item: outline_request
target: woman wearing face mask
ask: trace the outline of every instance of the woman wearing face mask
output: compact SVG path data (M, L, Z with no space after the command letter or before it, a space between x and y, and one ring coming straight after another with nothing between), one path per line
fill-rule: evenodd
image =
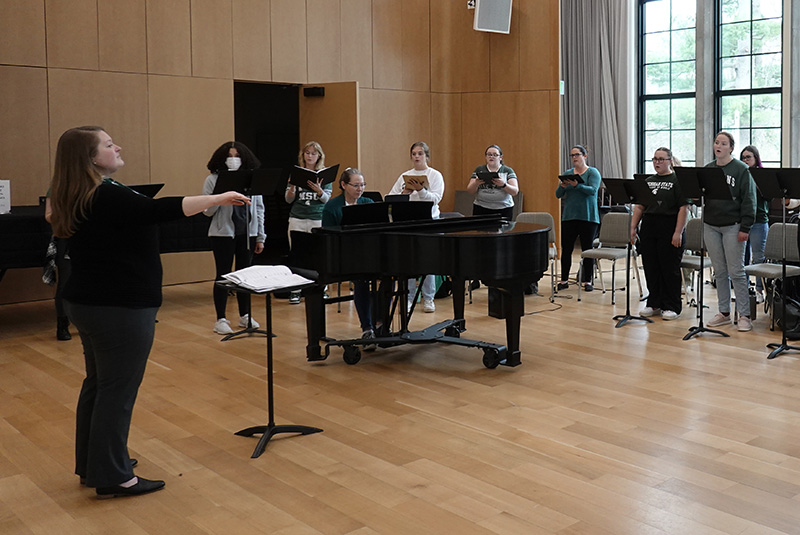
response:
M756 264L764 262L766 241L768 229L769 213L769 201L763 197L760 191L756 187L756 212L755 221L751 227L747 244L745 250L745 264L751 263ZM755 146L748 145L740 153L740 160L751 168L763 168L759 151ZM764 302L763 284L761 277L756 277L756 300L758 304Z
M756 204L755 185L746 164L733 157L734 143L733 136L727 132L719 132L713 142L715 159L705 167L717 167L723 170L733 200L721 200L709 199L705 201L704 214L704 242L713 266L716 283L719 311L707 324L711 328L731 323L730 306L730 287L733 282L737 310L739 314L738 331L751 331L750 309L747 277L744 270L744 251L751 227L755 220Z
M207 216L212 218L208 233L216 267L216 280L220 280L223 275L230 272L235 258L235 269L238 270L252 265L253 253L258 254L263 251L266 236L264 228L265 208L261 195L254 195L250 206L213 206L202 212ZM252 170L260 167L260 162L248 147L238 141L229 141L220 146L212 155L207 165L208 170L212 173L205 179L202 192L206 195L211 194L214 190L220 170L236 171L240 169ZM234 333L230 323L226 318L227 290L214 285L213 296L217 318L212 331L224 335ZM250 317L250 295L246 293L237 293L240 327L258 328L259 324Z
M473 215L499 214L510 221L513 217L514 197L519 192L518 179L513 169L505 165L502 151L498 145L490 145L485 152L486 164L479 166L474 170L467 187L468 192L476 195L473 207ZM497 172L499 177L493 179L491 183L486 183L477 176L481 172Z
M291 205L288 224L289 243L291 247L291 231L310 232L314 228L322 226L322 215L324 206L331 197L332 183L322 185L321 180L316 182L307 181L306 187L297 187L290 182L287 186L285 193L285 201ZM298 154L298 166L307 169L317 171L325 169L325 155L320 144L314 140L305 144ZM292 292L289 299L290 304L300 304L301 292Z

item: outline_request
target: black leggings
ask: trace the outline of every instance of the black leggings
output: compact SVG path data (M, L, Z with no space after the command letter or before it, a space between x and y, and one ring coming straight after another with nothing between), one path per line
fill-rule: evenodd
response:
M567 281L571 267L572 255L576 239L580 237L581 250L584 251L592 248L594 239L596 238L599 225L593 222L578 220L570 220L566 221L562 221L561 228L561 281ZM590 258L583 259L582 281L578 282L591 282L593 273L594 260Z
M215 280L221 280L223 275L230 273L235 257L235 269L239 270L252 265L253 251L255 244L255 237L249 238L250 246L248 250L246 235L239 235L234 238L222 237L210 237L211 246L214 257L216 269ZM213 296L217 319L225 318L228 290L215 285L213 289ZM250 313L250 294L241 292L236 292L240 317Z

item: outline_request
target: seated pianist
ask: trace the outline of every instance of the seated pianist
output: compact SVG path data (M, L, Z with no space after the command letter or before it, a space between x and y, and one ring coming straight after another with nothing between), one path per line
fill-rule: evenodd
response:
M371 199L362 196L366 185L364 178L360 171L355 168L346 168L339 179L339 185L343 193L327 202L322 212L322 227L341 226L343 207L358 204L373 203ZM355 280L353 284L353 297L362 332L361 339L370 339L375 337L372 321L372 298L370 294L369 281L365 280ZM375 345L365 345L364 350L373 350Z

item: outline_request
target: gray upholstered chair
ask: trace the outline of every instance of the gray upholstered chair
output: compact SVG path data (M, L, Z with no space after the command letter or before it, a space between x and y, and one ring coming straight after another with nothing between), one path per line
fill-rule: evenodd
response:
M556 277L556 262L558 258L558 251L556 245L556 240L554 226L554 218L549 212L521 212L516 218L516 222L539 224L549 227L548 236L548 257L550 274L551 300L555 294Z
M764 281L768 279L783 279L782 261L784 256L784 245L783 232L786 231L785 252L787 261L795 264L800 262L800 254L797 243L798 225L794 223L775 223L769 228L765 248L765 263L753 264L744 267L747 275L759 277ZM766 301L770 311L770 319L771 329L774 325L774 285ZM800 268L796 265L786 265L786 278L800 276Z

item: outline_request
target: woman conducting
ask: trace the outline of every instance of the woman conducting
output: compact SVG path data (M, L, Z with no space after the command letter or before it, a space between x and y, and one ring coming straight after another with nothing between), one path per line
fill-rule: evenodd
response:
M756 205L755 185L746 164L732 157L735 144L732 134L720 131L715 138L713 147L715 160L705 166L721 168L725 175L732 199L728 200L709 199L705 201L704 216L704 242L713 266L716 283L719 311L707 324L710 328L732 323L730 312L731 302L730 286L732 281L736 300L736 305L739 315L738 330L743 332L752 330L747 277L744 270L744 251L750 229L755 219Z
M154 337L156 314L161 302L162 271L159 254L158 223L196 214L214 205L249 204L249 198L235 192L213 195L153 199L139 194L108 177L124 165L119 148L101 126L85 126L68 130L58 139L51 193L51 223L56 237L67 238L73 268L63 293L67 312L78 331L83 345L86 371L76 410L76 473L87 486L94 487L99 498L140 495L162 489L166 483L135 476L132 469L137 462L129 457L127 443L132 412Z
M597 196L602 177L597 169L586 164L587 150L583 145L574 145L569 152L573 167L565 171L564 175L572 175L576 177L562 180L556 190L556 197L562 200L561 252L561 280L557 285L558 290L567 289L575 240L580 237L581 251L591 249L600 224ZM585 291L592 291L593 259L589 258L583 260L582 277Z
M476 167L467 186L467 191L476 196L473 206L473 215L499 214L510 222L513 218L514 196L518 194L519 188L517 177L513 169L505 165L501 148L497 145L490 145L485 152L486 164ZM497 177L492 178L490 182L482 180L479 174L491 172L497 173Z
M229 206L212 206L202 212L211 219L208 233L215 262L216 272L216 280L221 280L222 276L230 272L235 258L235 270L244 269L252 264L253 255L263 252L266 235L264 230L265 206L261 195L253 195L250 206L239 205ZM203 195L209 195L215 190L220 170L236 171L257 169L261 164L250 149L240 142L228 141L215 150L206 166L211 173L205 180L202 191ZM213 331L224 336L234 332L229 321L226 317L226 311L228 291L214 284L213 295L216 317ZM251 317L250 293L237 292L239 317L238 326L244 328L258 328L259 324Z
M430 162L430 148L425 142L419 141L411 145L410 156L413 167L400 176L390 191L388 195L409 195L409 201L433 201L432 212L432 218L438 218L440 213L438 205L443 196L445 186L442 174L437 170L429 166ZM424 312L431 313L435 312L434 297L436 289L434 274L429 274L424 279L422 285L423 308ZM416 288L416 279L409 279L409 297L408 308L411 308ZM406 180L406 176L414 177L419 176L419 180Z
M285 193L285 201L291 205L288 224L289 242L291 247L291 231L310 232L312 228L320 227L322 223L322 214L324 206L330 198L332 188L332 184L321 185L321 179L316 182L308 180L306 187L295 186L290 182L287 186ZM314 141L305 144L298 154L298 166L310 170L319 171L325 167L325 155L320 144ZM294 304L300 304L301 291L290 293L289 303Z
M688 215L688 200L682 196L672 165L673 157L670 149L663 147L656 149L652 160L656 174L647 178L648 185L653 192L655 202L648 206L638 205L634 206L631 224L631 244L636 243L637 227L641 220L641 227L638 233L639 245L649 293L647 304L640 312L641 317L649 317L658 314L665 320L673 320L679 316L682 308L680 263L683 255L683 238Z

